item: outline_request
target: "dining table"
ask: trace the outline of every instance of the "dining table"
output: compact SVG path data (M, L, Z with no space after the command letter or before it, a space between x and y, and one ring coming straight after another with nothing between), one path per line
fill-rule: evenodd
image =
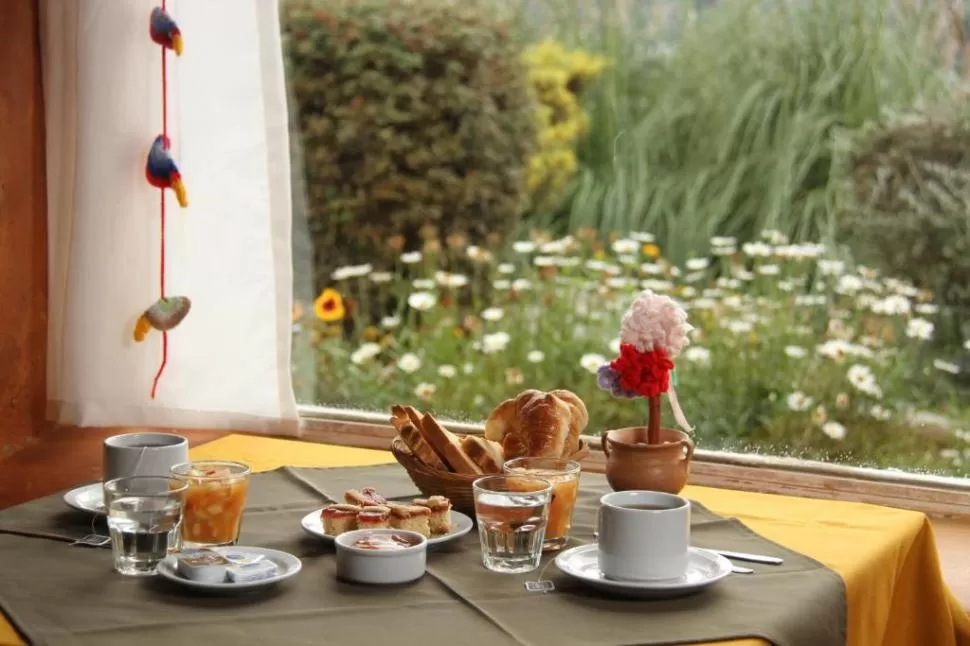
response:
M682 495L723 517L735 518L760 536L816 560L843 579L845 594L845 643L850 646L970 646L970 618L944 582L931 524L925 514L915 511L847 501L815 499L688 485ZM223 459L247 463L255 474L269 472L282 467L325 469L337 467L363 467L396 464L394 456L388 451L234 433L190 449L192 459ZM0 645L22 645L25 641L6 617L0 617ZM760 646L768 643L757 638L710 642L738 646Z

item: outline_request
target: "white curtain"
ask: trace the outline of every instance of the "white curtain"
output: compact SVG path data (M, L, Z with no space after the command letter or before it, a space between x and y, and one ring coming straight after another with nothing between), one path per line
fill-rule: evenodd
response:
M161 357L162 333L153 331L143 343L134 343L131 334L138 316L159 297L159 193L144 177L147 151L162 127L161 52L148 36L149 13L161 0L43 0L41 24L47 139L50 278L48 391L51 414L60 423L87 426L148 426L174 428L218 428L294 434L299 426L290 378L290 339L292 299L291 210L286 96L276 0L167 0L167 10L181 28L185 47L182 57L168 54L168 121L173 153L188 194L189 208L180 209L171 191L167 196L167 293L190 297L193 308L181 324L169 333L168 363L153 401L149 394Z

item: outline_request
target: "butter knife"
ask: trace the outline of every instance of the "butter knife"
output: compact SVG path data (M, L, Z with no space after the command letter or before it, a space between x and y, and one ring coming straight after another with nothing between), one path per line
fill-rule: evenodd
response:
M709 551L719 554L727 558L742 561L772 565L781 565L785 561L781 558L763 555L745 553L722 550L714 549L710 549Z

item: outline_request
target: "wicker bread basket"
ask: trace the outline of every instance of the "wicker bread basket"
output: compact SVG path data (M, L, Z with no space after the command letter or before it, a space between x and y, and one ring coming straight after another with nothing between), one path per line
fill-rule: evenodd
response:
M415 457L400 436L394 438L391 444L391 450L394 456L407 472L414 484L424 496L439 495L449 498L455 510L474 516L474 503L472 483L482 475L461 474L433 469ZM567 458L576 461L581 461L589 455L589 447L586 439L580 439L580 449Z

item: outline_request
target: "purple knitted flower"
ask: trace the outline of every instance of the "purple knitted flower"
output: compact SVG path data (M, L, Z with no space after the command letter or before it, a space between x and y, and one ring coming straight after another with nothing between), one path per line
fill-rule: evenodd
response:
M601 389L609 391L614 397L621 398L635 398L639 396L636 392L624 389L620 384L620 374L613 369L609 363L602 365L598 370L597 375L598 384Z

